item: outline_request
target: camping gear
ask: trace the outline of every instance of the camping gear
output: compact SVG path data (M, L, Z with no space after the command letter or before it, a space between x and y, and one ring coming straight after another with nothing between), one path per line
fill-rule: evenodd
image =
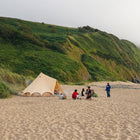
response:
M24 97L25 96L38 96L36 97L45 96L49 96L54 95L54 91L56 91L56 90L61 92L62 94L63 92L63 91L60 85L57 80L44 74L41 72L37 77L28 87L23 90Z

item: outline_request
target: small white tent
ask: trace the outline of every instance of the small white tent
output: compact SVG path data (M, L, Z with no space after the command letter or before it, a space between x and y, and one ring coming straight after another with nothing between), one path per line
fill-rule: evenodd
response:
M40 73L34 81L26 88L23 92L25 96L49 96L53 94L54 94L54 92L55 90L60 92L63 93L62 89L57 80L42 73Z

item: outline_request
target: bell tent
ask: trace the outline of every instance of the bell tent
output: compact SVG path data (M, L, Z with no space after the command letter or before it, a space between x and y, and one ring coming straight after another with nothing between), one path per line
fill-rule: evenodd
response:
M63 91L57 80L42 73L40 73L34 81L26 88L25 89L23 92L25 96L50 96L54 94L54 91L63 93Z

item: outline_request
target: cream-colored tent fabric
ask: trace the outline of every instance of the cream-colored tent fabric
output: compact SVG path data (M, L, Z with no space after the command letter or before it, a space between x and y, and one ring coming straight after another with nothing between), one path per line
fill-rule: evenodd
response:
M24 95L31 96L35 95L36 96L40 96L38 95L43 96L48 94L45 93L49 93L54 94L54 90L58 90L63 93L62 89L57 80L42 73L40 73L36 79L23 91Z

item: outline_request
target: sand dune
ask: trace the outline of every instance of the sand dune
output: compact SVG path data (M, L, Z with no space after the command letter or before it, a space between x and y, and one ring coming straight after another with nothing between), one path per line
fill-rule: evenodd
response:
M78 89L79 92L84 87L86 88L86 86L75 86L62 85L63 90L65 91L68 96L68 100L59 100L58 97L24 97L20 96L9 99L0 99L0 140L140 140L140 85L127 82L112 82L110 83L112 87L111 94L111 98L106 98L105 88L106 82L97 82L90 84L93 89L98 93L99 97L91 100L84 100L86 99L78 100L72 100L71 95L74 89Z

